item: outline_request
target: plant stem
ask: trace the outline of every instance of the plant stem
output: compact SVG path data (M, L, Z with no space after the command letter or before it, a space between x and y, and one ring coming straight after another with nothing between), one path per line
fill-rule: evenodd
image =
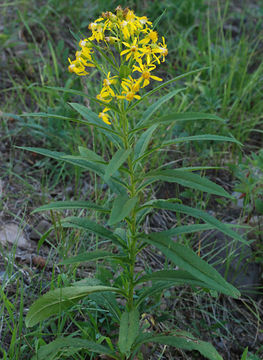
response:
M134 272L136 257L136 211L134 206L131 216L130 220L128 224L129 230L129 242L128 240L130 262L129 269L129 282L128 297L128 301L127 305L129 309L133 309L134 277ZM122 112L121 117L122 117L123 133L123 141L125 149L129 149L133 146L129 142L129 129L128 120L124 108L122 108ZM129 170L130 178L130 198L136 197L136 185L135 176L132 158L133 154L130 154L127 161Z

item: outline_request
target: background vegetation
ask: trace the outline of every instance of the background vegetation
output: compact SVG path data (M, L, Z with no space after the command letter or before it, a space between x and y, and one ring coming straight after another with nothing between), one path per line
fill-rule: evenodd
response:
M178 164L188 166L206 165L214 168L205 174L237 197L236 202L208 196L173 185L153 189L149 196L158 198L181 197L186 204L198 205L225 221L232 221L247 228L242 230L251 242L248 262L261 271L262 262L263 166L262 140L263 126L262 110L263 74L263 5L262 1L214 0L113 1L57 0L38 1L34 0L3 0L0 6L0 54L1 62L0 103L1 139L0 190L0 220L2 228L13 222L23 230L29 245L23 250L14 244L7 250L3 240L0 249L0 353L3 359L29 359L40 345L53 339L53 334L72 334L79 331L79 324L85 322L83 337L95 339L114 333L114 325L103 308L97 310L91 300L87 300L87 309L79 314L73 309L60 321L52 319L32 331L25 328L23 320L29 306L42 293L61 284L67 285L80 277L96 274L97 278L109 281L114 270L100 266L81 268L57 267L60 258L100 245L95 237L88 240L83 233L71 235L57 225L52 234L42 237L50 225L60 218L58 214L44 215L30 214L35 208L52 200L90 199L110 204L111 200L107 189L95 176L40 156L19 150L16 146L39 146L75 155L79 145L87 145L107 159L112 150L110 144L94 129L52 118L25 116L30 112L46 112L64 116L73 115L73 109L66 104L70 101L78 102L97 110L95 103L91 104L80 96L43 89L45 85L85 91L91 95L98 94L97 75L94 71L89 77L81 78L68 74L68 56L73 56L78 45L72 33L86 36L89 23L103 11L115 9L117 5L128 6L141 16L145 15L151 20L159 18L158 32L167 38L169 54L158 75L166 80L185 72L203 67L208 69L175 85L179 89L185 82L188 88L160 109L160 114L176 111L196 111L214 114L226 119L226 125L203 120L162 128L166 137L202 134L232 135L244 144L242 148L232 144L197 143L162 153L152 161L159 167L167 157L175 169ZM155 316L155 326L167 331L175 325L184 329L194 328L196 335L213 342L225 359L240 359L244 349L248 347L248 359L258 360L263 358L262 294L260 274L257 279L258 286L251 289L252 279L242 289L242 300L234 301L225 297L212 297L187 287L174 289L171 300L164 293L164 300L156 298L146 312ZM226 260L225 274L232 263L243 264L244 254L232 244L215 256L206 241L210 234L200 234L198 239L186 236L179 240L187 243L213 264ZM166 347L145 349L145 359L201 359L194 353L172 352ZM165 211L148 218L148 229L167 228L183 220ZM144 255L150 260L154 269L164 260L157 254L147 250ZM155 308L160 302L165 315L155 314ZM218 244L217 234L212 235L210 243ZM99 316L101 328L94 325ZM83 354L75 360L88 358ZM143 258L138 270L143 266Z

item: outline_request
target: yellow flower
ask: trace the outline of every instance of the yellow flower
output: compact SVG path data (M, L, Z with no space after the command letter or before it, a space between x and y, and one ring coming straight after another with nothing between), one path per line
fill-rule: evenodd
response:
M150 31L145 37L145 38L140 41L140 43L146 45L144 44L148 44L151 40L152 43L156 43L158 40L158 33L156 31L150 30Z
M110 77L110 72L108 72L106 79L103 80L103 89L107 90L107 92L108 92L110 96L114 97L115 95L114 91L112 90L110 86L116 84L116 79L115 79L117 76Z
M156 76L150 74L150 72L156 68L157 67L153 64L142 64L142 62L140 62L138 67L135 64L133 72L136 71L140 72L141 74L140 81L144 80L143 81L142 89L150 83L150 79L153 79L157 81L162 81L164 80Z
M149 19L145 16L141 17L137 17L137 18L139 22L142 26L147 24L151 26L152 24L153 23L147 20Z
M73 61L72 62L70 58L68 58L68 60L70 63L70 65L68 67L69 72L75 73L80 76L83 76L88 74L88 72L86 72L85 67L79 59L77 59Z
M123 34L125 40L128 40L129 39L131 35L129 30L128 23L128 22L124 20L120 22L120 27Z
M159 53L163 58L162 62L166 61L165 60L165 58L168 54L168 52L167 45L165 44L165 40L164 37L162 37L163 43L158 43L158 45L153 48L153 53Z
M147 64L149 64L153 61L153 57L155 62L156 60L159 64L160 63L159 59L155 54L153 51L151 46L145 46L141 48L141 52L142 52L140 55L140 59L142 59L144 55L145 57L146 55L146 60Z
M129 9L126 16L126 20L129 21L134 21L136 16L135 17L134 11L130 10Z
M106 107L103 111L99 113L99 116L106 124L111 125L111 122L109 120L109 115L105 113L110 110L110 109Z
M112 97L110 93L107 89L103 87L101 91L96 97L97 99L106 103L109 103L112 99Z
M140 57L140 49L137 44L137 38L135 38L132 44L126 43L128 42L123 42L123 43L128 49L122 51L120 54L122 57L125 54L127 54L126 59L126 61L132 56L136 58Z
M117 95L117 98L122 99L126 99L127 101L131 101L134 99L132 98L138 99L142 98L138 95L136 95L140 88L140 81L134 79L130 76L129 75L129 79L124 79L121 84L121 85L124 90L122 93L124 95Z

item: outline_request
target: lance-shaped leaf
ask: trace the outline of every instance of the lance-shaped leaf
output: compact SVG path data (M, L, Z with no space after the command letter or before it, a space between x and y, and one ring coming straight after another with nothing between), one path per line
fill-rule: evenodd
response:
M107 166L106 166L104 178L106 182L120 167L127 159L130 153L131 153L131 149L119 149L114 155Z
M70 209L90 209L102 212L107 212L111 211L107 208L103 207L91 202L86 201L82 201L76 200L78 201L62 201L52 202L48 204L39 207L32 211L32 213L44 211L57 210L55 211Z
M164 335L144 334L141 339L139 338L136 345L136 350L144 343L155 343L172 346L181 349L191 351L195 350L199 351L201 355L208 359L213 360L223 360L223 359L214 347L209 343L199 340L189 333L181 330L177 330L175 331L171 331L169 335ZM133 355L131 359L134 359ZM135 355L135 350L133 354Z
M108 225L110 226L115 224L121 221L131 213L137 202L137 197L131 198L130 198L126 195L119 195L114 201L109 221L108 220Z
M139 311L136 309L132 309L130 312L126 311L122 314L120 322L119 335L118 345L121 352L123 354L129 355L130 351L131 348L139 332Z
M64 259L58 264L62 265L66 265L79 263L93 261L101 260L112 258L122 260L127 259L127 257L122 257L117 255L110 252L99 250L94 250L96 251L82 253L70 258Z
M52 113L48 113L38 112L36 113L24 113L20 116L25 117L35 117L40 118L57 119L65 121L69 121L82 124L88 126L92 125L92 126L97 128L108 137L110 141L114 142L116 145L120 145L120 140L118 137L118 133L112 129L105 128L104 124L100 118L100 122L94 122L94 119L90 118L86 120L75 118L77 117L68 117L61 115Z
M160 180L168 182L174 182L186 187L188 187L205 192L216 195L232 198L222 187L216 184L208 179L197 174L191 172L173 169L166 169L168 170L155 171L145 174L145 179L153 179L156 181Z
M64 93L67 93L72 94L78 96L86 97L93 101L102 105L105 106L105 103L102 101L96 98L92 97L86 93L84 92L72 89L69 89L61 87L53 87L48 86L44 87L38 88L38 90L49 92L51 92L53 89L53 94L59 96L58 93L60 91ZM107 106L118 113L120 112L118 108L111 104L107 104Z
M192 225L187 225L177 226L177 227L159 232L156 232L150 233L146 236L149 236L154 239L157 238L164 238L176 236L183 234L191 233L208 230L214 229L214 226L209 224L194 224Z
M47 293L38 299L30 308L25 321L27 327L31 327L44 320L54 315L58 315L62 311L74 305L76 302L92 293L110 291L114 292L121 293L121 289L105 286L72 286L63 288L59 289L56 289Z
M117 146L121 144L121 140L117 135L117 133L112 130L112 128L101 120L98 116L98 115L93 112L85 106L77 103L70 103L71 106L85 119L90 123L95 125L93 126L99 126L101 132L111 141Z
M144 237L144 241L147 243L153 245L163 252L163 254L175 264L186 271L194 277L199 280L208 285L208 287L216 288L220 287L220 291L237 299L240 295L239 291L225 280L214 268L201 258L194 253L191 249L175 242L169 238L165 239L153 239Z
M239 141L232 137L229 137L217 135L206 134L204 135L197 135L184 137L180 137L172 140L167 141L162 144L162 146L168 146L179 143L193 141L215 141L232 142L242 146L242 145Z
M98 155L97 153L90 149L86 147L79 146L78 149L80 153L81 156L86 158L90 160L91 161L101 162L101 163L105 162L102 156Z
M142 156L146 149L148 145L153 133L157 127L157 125L152 125L151 127L144 132L143 133L138 140L135 146L134 153L135 154L134 158L137 159Z
M79 338L75 338L68 336L69 337L58 338L50 343L46 345L41 346L37 351L37 355L32 358L32 360L54 360L58 359L58 353L64 352L63 353L71 356L83 349L102 355L107 355L113 359L119 359L119 357L109 348L93 341L88 340Z
M61 223L62 227L69 227L76 228L92 232L104 238L111 240L115 245L120 246L123 248L127 248L127 246L121 238L109 230L102 226L90 220L89 218L85 217L79 218L81 217L68 217L64 219L63 219Z
M185 77L195 74L204 70L206 70L210 67L204 67L180 75L167 81L163 83L158 86L154 87L154 89L149 91L145 94L142 97L127 108L127 112L131 110L146 98L150 96L154 93L158 91L164 87L173 83Z
M206 213L205 211L198 209L193 208L185 205L179 204L175 204L169 201L162 200L159 200L151 202L151 206L155 208L163 209L186 214L190 216L204 220L206 223L212 225L212 226L228 236L229 236L249 246L249 242L248 242L242 238L239 234L229 228L229 226L221 222L215 218Z
M154 120L150 119L143 125L149 125L152 123L170 123L174 121L181 121L179 122L186 121L207 120L217 121L225 123L225 120L213 114L194 112L187 112L185 113L172 113L159 117L153 121Z
M145 275L138 279L136 283L141 283L149 281L152 281L153 284L157 282L170 282L170 286L183 285L187 284L192 286L196 286L200 287L204 289L209 289L224 293L224 287L214 281L213 285L206 283L191 275L187 271L179 270L161 270L153 273Z
M135 129L131 130L131 133L134 133L144 129L144 128L149 126L153 124L157 124L158 126L164 124L170 124L176 121L176 122L193 121L204 120L219 121L225 124L225 120L213 114L201 113L196 112L178 113L174 112L163 116L153 117L155 118L150 118L146 121L137 125Z
M140 127L146 123L151 117L164 103L168 101L173 97L182 91L186 89L184 88L179 89L173 90L167 94L163 96L158 100L148 107L147 109L142 115L141 119L138 124L137 127Z
M142 159L159 150L169 146L192 141L215 141L232 142L242 146L242 145L239 141L232 137L221 136L217 135L212 135L208 134L206 135L199 135L183 137L179 137L175 139L163 142L160 146L153 148L146 152L136 160L137 162L142 160Z
M84 169L87 170L92 171L99 175L103 179L105 170L105 165L97 163L88 160L80 156L71 156L61 152L52 151L40 148L30 147L17 147L24 150L34 152L46 156L50 157L57 160L66 162ZM112 178L106 182L114 192L118 194L122 193L126 193L125 184L119 179L115 177L110 177Z
M137 307L143 303L146 299L151 298L155 295L160 295L164 290L169 288L172 286L170 281L159 281L150 286L148 286L142 289L139 293L139 295L135 302L135 306Z

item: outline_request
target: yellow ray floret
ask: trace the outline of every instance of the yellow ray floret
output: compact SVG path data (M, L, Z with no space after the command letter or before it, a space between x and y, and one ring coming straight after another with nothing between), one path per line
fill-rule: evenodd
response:
M105 113L110 110L110 109L106 107L103 111L99 113L99 116L106 124L111 125L111 123L109 119L111 117L107 114Z
M165 40L163 36L162 39L163 43L158 43L158 45L153 48L153 53L158 54L163 57L162 63L163 62L165 61L165 57L168 55L168 51L166 43L165 45Z
M140 81L133 79L130 75L128 79L124 79L121 84L122 88L123 88L122 95L117 95L116 97L120 99L125 99L128 101L132 101L135 97L135 99L139 99L142 98L138 95L135 94L140 90Z
M114 97L115 95L115 94L112 88L111 89L111 85L112 85L116 84L117 80L116 81L117 76L113 76L113 77L110 76L110 72L108 72L106 79L103 80L103 89L105 90L105 94L107 92L110 96Z
M153 64L143 64L141 61L138 66L135 65L132 72L137 71L141 73L141 76L139 80L144 82L143 83L142 88L143 88L149 84L151 79L158 81L162 81L164 80L160 78L151 74L150 72L154 70L157 67Z
M73 61L72 62L70 58L68 58L68 60L70 63L70 65L68 67L69 72L75 73L76 74L80 76L83 76L88 74L88 72L86 72L85 67L80 60L77 59Z
M127 54L126 58L126 62L132 55L135 59L136 58L140 57L141 53L140 52L142 49L138 47L137 43L137 39L136 37L132 43L133 44L126 43L128 42L123 42L123 43L128 49L122 51L120 54L122 56L126 54Z

